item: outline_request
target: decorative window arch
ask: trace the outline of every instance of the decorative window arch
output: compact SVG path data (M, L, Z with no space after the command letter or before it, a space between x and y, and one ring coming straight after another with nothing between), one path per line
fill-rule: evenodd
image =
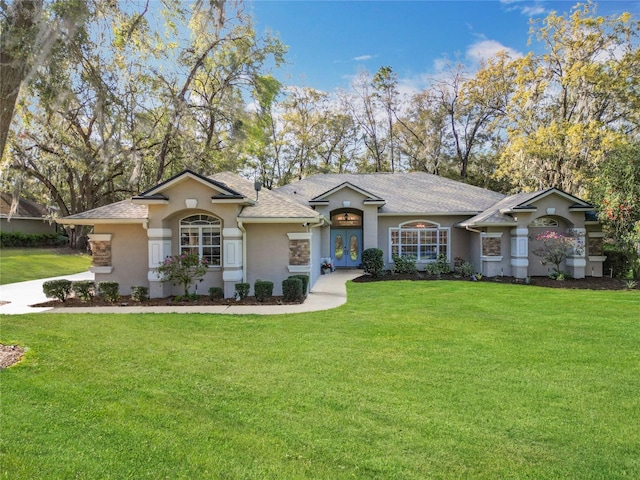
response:
M180 254L197 254L201 259L205 259L212 266L217 266L221 265L221 220L211 215L197 214L180 219Z
M436 261L440 255L444 256L450 261L450 227L441 227L440 224L427 220L411 220L399 224L399 227L393 227L389 229L389 261L392 262L394 255L415 258L417 262L427 263Z
M550 217L545 216L534 219L529 225L529 227L557 227L559 226L559 222L555 219Z

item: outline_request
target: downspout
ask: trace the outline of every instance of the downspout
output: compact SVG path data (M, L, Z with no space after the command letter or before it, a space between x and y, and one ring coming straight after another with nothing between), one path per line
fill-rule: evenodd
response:
M247 278L247 261L246 256L247 251L246 238L246 230L241 220L237 219L237 224L242 233L242 282L246 284Z

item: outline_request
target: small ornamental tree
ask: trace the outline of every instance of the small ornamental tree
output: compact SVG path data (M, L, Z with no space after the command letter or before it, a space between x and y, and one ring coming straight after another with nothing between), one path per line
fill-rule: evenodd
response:
M534 254L542 259L541 262L544 266L549 263L555 265L555 274L561 273L560 268L561 263L573 252L575 244L573 236L566 236L554 231L547 231L536 236L536 240L542 242L541 246L533 251Z
M205 259L201 259L197 254L183 254L167 257L157 269L158 274L162 282L171 282L175 285L182 285L184 288L184 296L189 295L189 288L196 279L201 279L207 273L209 264Z

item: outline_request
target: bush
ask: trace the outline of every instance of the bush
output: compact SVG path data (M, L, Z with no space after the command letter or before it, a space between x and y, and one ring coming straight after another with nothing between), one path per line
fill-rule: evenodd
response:
M474 265L467 261L460 258L455 258L454 270L455 274L464 277L471 277L475 273L475 269Z
M142 286L134 286L132 287L131 298L132 300L140 302L144 301L148 299L148 287Z
M449 273L451 270L445 255L438 255L436 262L428 264L424 270L430 275L434 275L439 276L446 273Z
M303 291L303 284L302 279L297 276L292 276L282 281L282 286L284 301L289 302L298 302L304 300Z
M606 259L603 266L603 273L606 277L612 273L614 277L626 279L630 276L633 277L640 276L633 271L637 269L638 256L636 252L614 244L605 244L604 251L604 255L606 255Z
M72 282L72 290L75 296L84 302L90 301L93 297L95 293L95 283L90 280L84 280L80 281Z
M298 275L293 275L288 278L297 278L301 280L302 282L302 294L303 298L306 297L308 289L309 280L309 276L300 274Z
M0 232L0 245L3 247L34 247L57 246L67 245L69 241L68 237L63 236L56 233L32 234L26 234L19 232Z
M119 283L110 281L104 281L97 284L98 295L104 298L108 301L113 303L118 301L120 297L119 290Z
M64 303L71 293L72 281L64 279L60 279L56 280L45 281L43 284L43 291L44 295L48 298L55 298Z
M182 254L169 257L166 257L162 264L157 269L158 274L162 282L171 282L175 285L182 285L184 289L184 296L189 295L189 286L197 279L202 279L207 272L209 266L206 259L201 259L197 254Z
M212 287L210 288L209 289L209 296L211 300L223 299L224 297L224 292L223 288L219 287Z
M365 274L371 275L373 277L378 277L383 275L384 268L383 253L382 249L374 248L365 249L362 253L362 261Z
M256 299L260 302L262 302L272 297L273 293L273 288L274 284L270 281L265 281L257 280L254 284L254 290Z
M249 295L250 289L250 284L248 283L238 283L236 284L235 285L235 291L236 297L240 299L240 300L244 299Z
M392 257L394 265L394 273L403 274L412 274L417 272L416 261L416 257L407 256L403 256L393 255Z

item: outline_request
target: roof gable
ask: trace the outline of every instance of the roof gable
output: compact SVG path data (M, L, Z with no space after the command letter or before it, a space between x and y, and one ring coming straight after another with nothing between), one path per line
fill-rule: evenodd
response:
M174 186L188 179L194 180L214 190L215 191L214 198L231 198L244 199L243 195L224 184L213 179L213 178L204 176L190 170L185 170L150 189L134 197L135 200L150 199L168 199L162 193Z
M533 204L551 195L557 195L573 203L569 208L571 209L579 209L583 208L588 209L593 209L595 207L579 198L554 187L549 189L531 193L532 197L512 208L516 209L523 209L536 208Z
M315 204L328 202L328 197L344 189L349 189L366 197L364 201L366 203L378 203L382 204L386 203L384 199L378 196L373 194L362 188L357 186L350 182L346 181L335 187L330 189L314 198L310 199L309 203L312 205Z

